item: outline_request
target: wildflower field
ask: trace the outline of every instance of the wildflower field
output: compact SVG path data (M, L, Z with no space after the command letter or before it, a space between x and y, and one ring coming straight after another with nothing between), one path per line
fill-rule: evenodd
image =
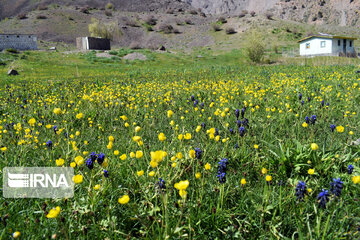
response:
M196 67L144 70L136 63L130 72L117 67L94 66L89 75L80 77L54 70L44 75L34 74L29 66L26 74L2 80L0 87L0 168L21 166L54 167L74 167L75 196L68 199L0 199L0 239L20 238L25 239L225 239L359 239L360 215L360 170L359 166L360 150L360 76L356 74L354 66L260 66Z

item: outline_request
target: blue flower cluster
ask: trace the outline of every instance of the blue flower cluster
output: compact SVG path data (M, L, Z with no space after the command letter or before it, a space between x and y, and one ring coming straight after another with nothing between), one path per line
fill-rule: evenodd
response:
M330 187L330 189L331 193L337 197L340 197L343 187L343 183L340 178L334 178L332 182L330 182L331 189ZM330 194L328 190L322 189L322 190L317 197L317 199L319 202L319 207L322 208L326 208L326 204L329 200Z
M166 189L165 181L161 178L159 178L159 180L156 184L159 188L160 189Z
M91 156L86 160L86 164L87 166L90 170L94 168L94 164L96 160L99 165L100 165L104 162L105 158L105 154L101 153L99 154L95 154L97 153L93 152L89 155Z
M330 187L331 194L332 194L337 197L340 197L343 187L343 183L340 178L333 178L333 180L330 184L331 189ZM302 201L307 193L307 187L305 182L299 181L298 185L296 187L295 191L295 195L297 198L297 200ZM319 207L322 208L326 208L326 204L329 200L330 195L329 190L323 189L322 190L319 194L318 193L317 199L319 202Z
M239 109L236 109L235 111L235 115L238 120L239 118L240 113Z
M316 115L312 115L311 118L311 123L314 125L317 119Z
M296 191L295 194L296 198L297 196L297 200L302 201L305 196L306 193L307 195L307 190L306 183L301 181L299 181L298 186L297 184L295 191Z
M195 158L200 160L202 157L202 150L199 148L195 148Z
M334 124L331 124L330 127L332 132L334 132L334 131L336 127Z
M50 140L46 142L46 146L49 148L52 148L53 144L51 140Z
M107 170L103 170L103 174L105 178L108 178L109 176L109 172Z
M217 177L220 183L222 184L226 182L226 173L228 161L228 159L226 158L223 159L222 158L218 164L218 173Z
M239 129L240 136L243 137L245 134L245 128L241 126Z
M328 190L322 189L322 190L317 197L317 199L319 202L319 207L322 208L326 208L326 204L329 200L329 197L330 195Z
M343 186L343 183L340 178L335 179L334 177L333 182L330 183L331 189L330 189L333 194L338 197L340 197Z

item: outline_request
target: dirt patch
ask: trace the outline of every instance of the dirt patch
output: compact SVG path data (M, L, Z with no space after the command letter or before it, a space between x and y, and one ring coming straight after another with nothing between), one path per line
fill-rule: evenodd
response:
M101 53L96 53L96 57L110 58L114 55L112 55L107 52L99 52Z
M142 61L147 60L147 57L144 55L140 53L134 52L136 53L131 53L123 57L123 59L132 61L135 60L140 60Z

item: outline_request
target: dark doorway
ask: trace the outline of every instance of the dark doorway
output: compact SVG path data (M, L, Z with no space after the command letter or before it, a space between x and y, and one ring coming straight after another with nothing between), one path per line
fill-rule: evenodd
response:
M345 55L346 53L346 39L343 39L343 51Z

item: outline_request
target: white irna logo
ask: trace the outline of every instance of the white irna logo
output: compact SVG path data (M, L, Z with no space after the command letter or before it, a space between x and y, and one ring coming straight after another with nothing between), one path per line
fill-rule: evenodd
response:
M3 179L3 197L6 198L69 198L74 196L74 184L73 180L74 173L74 169L70 167L6 167L1 170Z
M16 174L8 172L8 186L11 188L36 188L40 187L45 188L51 187L55 188L64 187L69 187L69 185L66 178L64 174Z

